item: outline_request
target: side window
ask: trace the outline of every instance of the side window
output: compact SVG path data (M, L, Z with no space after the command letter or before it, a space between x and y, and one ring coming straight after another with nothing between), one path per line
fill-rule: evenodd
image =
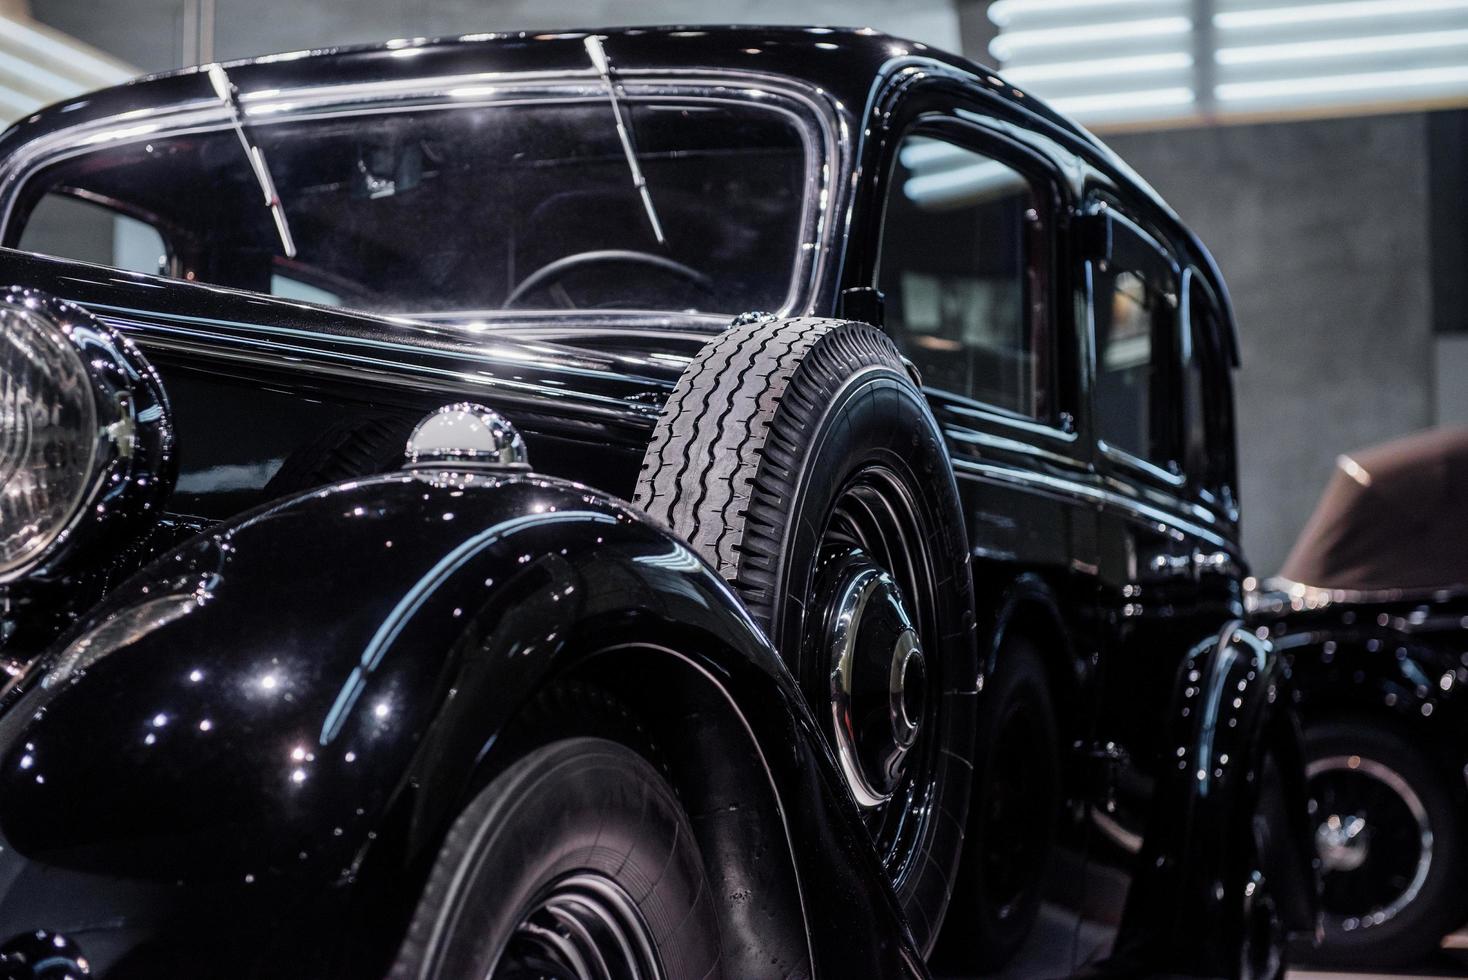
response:
M80 198L53 192L42 197L33 211L17 245L23 250L95 263L134 272L160 274L166 267L168 250L162 237L156 229L142 221Z
M877 285L886 296L886 326L931 387L967 397L1024 417L1049 420L1053 414L1052 331L1048 298L1053 258L1049 189L1006 164L956 144L930 136L909 135L898 150L883 223Z
M1188 321L1183 336L1183 394L1185 470L1201 489L1217 497L1228 492L1233 480L1234 436L1230 369L1223 347L1226 334L1222 316L1211 292L1194 274L1188 278Z
M1130 233L1126 225L1116 224L1113 233L1113 257L1108 263L1098 263L1093 273L1096 373L1093 387L1097 434L1110 446L1165 469L1178 462L1176 431L1177 419L1176 401L1168 397L1170 366L1175 363L1178 328L1177 278L1166 258L1139 233Z

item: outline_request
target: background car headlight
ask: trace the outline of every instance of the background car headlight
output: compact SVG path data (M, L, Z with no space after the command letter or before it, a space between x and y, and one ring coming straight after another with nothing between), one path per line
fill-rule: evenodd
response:
M25 576L44 578L60 576L86 543L109 539L114 543L135 530L142 517L155 517L174 476L172 428L165 396L157 375L132 344L113 329L78 308L34 292L13 288L0 299L0 584Z

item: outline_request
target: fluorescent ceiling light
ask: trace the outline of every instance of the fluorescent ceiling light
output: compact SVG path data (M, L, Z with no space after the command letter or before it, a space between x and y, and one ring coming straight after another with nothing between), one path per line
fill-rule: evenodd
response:
M1447 48L1468 44L1468 29L1443 31L1284 43L1219 49L1215 54L1217 63L1223 65L1287 62L1345 56Z
M1021 50L1106 41L1122 41L1134 38L1185 35L1191 31L1192 23L1188 17L1163 17L1078 26L1002 32L990 45L990 53L1001 60L1006 60Z
M46 93L53 99L58 99L75 94L84 87L76 79L62 76L39 66L34 61L0 49L0 71L18 77L28 89L38 89Z
M996 26L1005 27L1012 21L1015 15L1045 15L1075 11L1088 11L1100 8L1123 8L1158 4L1159 0L994 0L988 11L988 17Z
M83 89L91 85L109 85L124 81L131 77L131 71L117 64L94 55L77 44L5 17L0 17L0 38L20 48L34 53L44 59L41 63L64 68L71 75L79 79L78 89Z
M1158 108L1191 104L1196 100L1193 89L1185 87L1117 92L1094 95L1079 96L1050 100L1050 105L1060 112L1076 115L1111 113L1121 110Z
M1343 2L1303 4L1217 13L1212 19L1218 29L1265 27L1373 17L1397 18L1404 14L1446 12L1468 9L1468 0L1347 0Z
M903 182L904 195L916 203L930 205L949 205L961 202L977 203L1021 189L1027 185L1025 179L1010 167L995 161L983 161L936 173L916 175Z
M1191 68L1193 64L1192 56L1182 51L1157 54L1058 62L1023 66L1004 70L1003 75L1006 80L1023 84L1080 78L1138 74Z
M1278 99L1285 96L1338 94L1363 92L1368 94L1385 89L1419 88L1457 84L1468 87L1468 65L1437 68L1229 83L1216 86L1216 96L1221 101L1252 101Z

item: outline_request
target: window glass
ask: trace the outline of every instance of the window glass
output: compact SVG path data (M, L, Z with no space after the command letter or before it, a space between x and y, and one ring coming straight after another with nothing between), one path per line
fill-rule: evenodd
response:
M134 272L158 274L167 268L167 248L160 233L145 222L84 199L51 192L42 197L32 212L18 245L25 250L82 260Z
M1187 344L1184 360L1184 394L1186 469L1201 487L1215 494L1222 493L1230 482L1233 453L1231 386L1230 372L1221 348L1225 335L1220 315L1210 293L1193 277L1189 290L1189 323L1185 337Z
M1096 270L1094 307L1097 369L1093 388L1098 434L1111 446L1163 467L1175 460L1171 422L1174 412L1166 403L1166 366L1174 348L1172 340L1176 329L1176 288L1171 274L1156 268L1129 267L1123 260Z
M917 365L926 385L970 398L1028 417L1046 419L1051 416L1051 328L1047 297L1052 262L1046 193L1013 167L955 144L925 136L909 136L899 149L883 226L878 283L886 298L886 325L907 356Z
M118 252L83 200L115 202L118 211L149 215L170 244L170 273L199 281L390 313L490 311L504 307L739 311L780 309L788 300L806 226L808 145L814 140L792 115L731 97L722 102L628 97L624 105L632 142L665 242L658 242L631 173L607 99L542 100L256 123L247 129L263 164L257 171L232 129L174 135L100 147L59 162L27 180L5 241L30 250L115 264L133 259ZM278 194L279 208L267 206L265 173ZM533 274L555 267L526 287Z

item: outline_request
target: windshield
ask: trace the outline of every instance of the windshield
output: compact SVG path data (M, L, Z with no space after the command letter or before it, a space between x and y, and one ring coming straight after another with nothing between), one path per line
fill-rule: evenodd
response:
M690 97L625 99L622 104L631 144L662 225L662 243L650 225L607 99L538 100L305 118L248 127L258 161L229 127L111 145L66 157L25 182L4 237L6 246L321 303L392 313L590 308L731 312L782 309L792 294L802 243L808 236L806 185L812 162L803 126L784 111L736 99ZM271 183L280 203L276 215L261 192Z

